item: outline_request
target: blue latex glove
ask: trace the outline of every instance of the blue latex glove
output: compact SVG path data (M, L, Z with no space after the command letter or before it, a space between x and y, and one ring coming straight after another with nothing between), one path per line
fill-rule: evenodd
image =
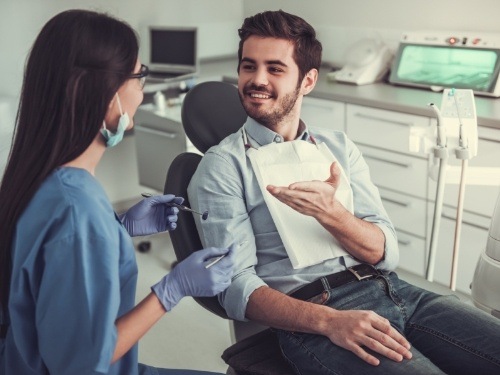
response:
M197 251L181 262L176 265L169 274L162 278L162 280L151 288L167 311L171 311L174 306L185 296L202 297L206 297L213 296L222 292L230 285L233 272L235 247L233 244L229 249L221 248L208 248ZM204 267L215 257L223 254L227 254L224 258L209 268Z
M166 195L158 195L146 198L132 207L127 211L119 216L120 219L130 236L142 236L161 232L174 230L177 226L177 215L179 211L176 207L169 206L168 203L174 203L181 204L185 200L181 197L176 197L170 193Z

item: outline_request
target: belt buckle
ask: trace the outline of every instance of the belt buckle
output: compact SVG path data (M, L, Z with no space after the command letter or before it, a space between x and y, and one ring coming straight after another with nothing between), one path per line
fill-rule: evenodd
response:
M359 271L353 268L357 266L352 266L354 267L349 267L348 269L356 278L359 281L373 277L374 275L373 273L365 274L362 272L357 272ZM376 272L376 268L370 265L366 265L368 266L373 269L371 270Z

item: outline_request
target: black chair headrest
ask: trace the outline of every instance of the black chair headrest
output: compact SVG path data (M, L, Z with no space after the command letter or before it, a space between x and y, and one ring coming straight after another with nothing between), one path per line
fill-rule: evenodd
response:
M189 139L198 150L204 153L211 147L216 145L226 137L240 129L246 120L247 116L240 101L237 88L233 85L228 83L216 81L209 81L200 83L193 87L186 95L183 101L181 112L183 128L186 134Z

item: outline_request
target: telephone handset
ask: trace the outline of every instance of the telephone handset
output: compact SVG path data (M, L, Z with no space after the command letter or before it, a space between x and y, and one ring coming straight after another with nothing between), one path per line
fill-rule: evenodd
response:
M388 47L383 42L370 38L366 38L360 40L350 47L346 55L346 64L341 70L327 74L328 78L336 81L361 85L373 83L382 79L389 69L392 58L392 54Z

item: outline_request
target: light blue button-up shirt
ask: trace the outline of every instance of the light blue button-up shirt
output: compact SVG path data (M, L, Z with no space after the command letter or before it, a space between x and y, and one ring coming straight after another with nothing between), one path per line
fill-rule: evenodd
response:
M226 247L233 243L238 244L234 276L230 287L219 296L219 300L231 318L244 321L246 308L250 295L255 289L266 285L287 294L323 276L340 271L359 263L353 256L346 256L327 260L322 263L301 269L293 269L282 241L265 202L249 159L246 155L246 148L241 129L209 150L205 154L192 179L188 189L189 200L193 208L199 211L210 211L209 220L202 221L196 218L196 223L203 245L208 246ZM399 257L397 240L394 228L382 204L378 190L371 181L368 167L359 150L347 137L345 133L321 128L306 128L297 138L309 142L312 134L317 143L324 142L342 166L353 190L354 216L373 223L381 229L385 236L385 255L383 260L377 264L377 269L392 270L396 267ZM250 143L255 148L278 141L282 137L248 117L244 127Z

